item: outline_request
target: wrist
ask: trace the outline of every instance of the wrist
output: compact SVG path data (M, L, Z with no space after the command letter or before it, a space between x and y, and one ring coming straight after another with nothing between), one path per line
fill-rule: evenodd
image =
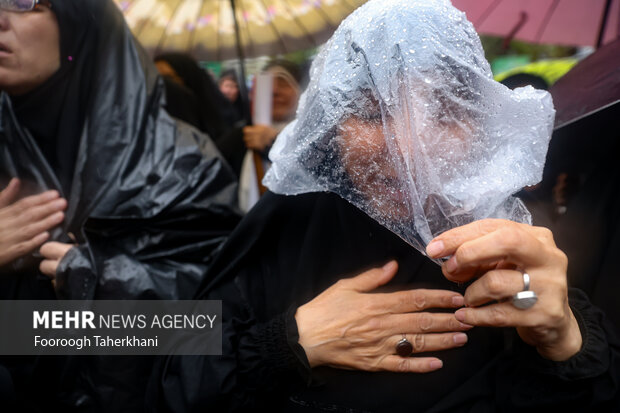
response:
M299 345L303 348L310 367L313 368L320 365L322 363L319 360L318 355L314 349L314 347L311 343L311 339L310 337L312 328L308 328L308 323L306 322L305 311L304 306L300 306L297 310L294 317L297 324L297 328L299 337L298 341Z
M275 140L278 134L278 130L271 128L270 129L266 131L265 135L263 137L262 141L264 148L266 148L270 146Z
M552 361L563 361L567 360L579 352L582 348L583 340L579 326L579 325L571 309L569 307L568 314L569 314L567 322L564 324L567 326L559 330L554 334L556 337L552 344L545 344L537 347L537 350L540 355L545 358Z

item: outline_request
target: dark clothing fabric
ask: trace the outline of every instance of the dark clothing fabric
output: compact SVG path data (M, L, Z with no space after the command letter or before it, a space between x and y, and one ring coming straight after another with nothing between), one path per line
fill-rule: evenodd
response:
M215 139L214 142L221 154L231 167L237 178L240 177L244 159L248 149L245 145L243 127L235 127L223 135ZM264 161L269 161L269 152L273 146L269 144L264 150L259 152L259 153Z
M155 61L165 60L183 80L186 87L194 93L197 98L197 108L200 115L200 125L199 129L208 134L213 139L215 139L228 131L239 120L231 103L220 91L214 79L204 70L199 65L197 61L188 54L178 53L168 53L156 56Z
M152 408L161 412L227 411L240 410L360 412L365 411L449 412L578 411L613 411L618 408L619 345L617 338L607 335L600 312L589 304L582 292L571 291L571 305L578 318L584 339L584 348L567 362L555 363L542 359L533 348L524 344L512 329L475 328L468 333L469 341L464 347L435 354L445 362L441 370L427 374L370 373L321 367L310 370L302 348L297 344L298 336L294 315L297 308L343 277L355 275L367 268L384 265L389 259L398 259L399 273L383 290L399 290L411 288L440 288L461 291L466 288L447 281L437 266L399 238L337 195L325 193L285 197L267 193L247 215L231 236L211 268L198 297L223 301L223 356L171 357L159 366L150 387Z
M73 24L87 27L85 49L96 52L82 56L95 59L88 95L84 125L80 131L70 193L64 192L54 168L43 154L28 125L22 125L15 116L10 96L2 93L0 127L0 185L5 186L13 176L24 180L24 195L57 188L69 201L65 221L54 234L55 240L68 240L67 233L73 233L78 244L62 262L57 279L59 294L65 298L163 298L190 297L208 265L210 253L216 250L239 219L234 209L236 188L233 176L210 140L190 127L174 122L161 107L164 100L163 84L149 58L135 42L115 4L108 0L76 0L60 2L54 13L63 13L62 5L77 17ZM67 105L62 108L63 113L83 109ZM64 25L67 16L59 15L59 22ZM73 60L79 67L80 53ZM13 263L14 271L21 264Z
M234 112L235 118L238 120L234 123L237 125L240 123L246 123L249 116L249 109L245 109L248 105L244 103L244 99L240 95L232 104Z
M236 99L232 104L237 122L246 123L251 119L248 100L248 96L243 95L248 92L241 82L245 81L239 77L235 69L228 69L220 74L220 78L218 80L218 88L224 80L231 80L237 85L238 91L238 95Z
M15 397L12 380L9 372L4 366L0 365L0 404L3 408L3 410L8 409L15 409L14 401L15 403Z
M65 195L70 193L79 145L87 108L95 90L91 86L94 79L93 67L95 60L94 51L85 46L96 42L96 32L79 24L80 12L71 2L59 2L52 7L58 20L60 35L60 69L46 82L27 94L11 98L15 114L21 127L28 129L45 159L54 170Z
M133 38L118 7L110 0L64 0L53 4L59 22L63 57L68 35L80 34L72 41L79 45L70 52L72 68L58 93L65 96L51 112L60 115L58 134L71 128L70 136L37 135L36 117L16 116L13 99L3 92L0 98L0 187L5 187L13 176L22 179L21 197L56 188L68 201L64 222L51 232L52 241L70 242L70 232L78 245L69 251L58 266L55 291L47 277L41 275L38 269L40 258L36 253L14 261L0 269L0 299L146 299L191 299L219 247L240 219L236 209L236 184L232 173L209 138L187 125L176 122L163 110L164 87L150 58ZM143 388L151 366L147 359L117 357L9 357L0 361L11 372L21 411L46 411L81 407L89 411L139 411L143 403ZM31 102L41 95L47 95L48 83L19 103L42 107L49 102ZM45 125L51 125L55 121L45 119ZM63 126L68 118L74 123ZM73 152L74 159L64 159ZM65 168L65 161L73 166Z
M192 91L165 76L163 77L165 88L166 100L165 107L166 111L173 117L189 124L198 129L201 129L201 121L198 101L197 98Z
M66 94L69 89L70 80L69 75L72 70L63 68L48 82L34 91L25 95L13 97L14 111L19 123L28 129L47 162L55 170L64 193L69 194L71 181L75 167L75 163L80 137L80 127L83 123L83 110L78 110L62 111L66 101L69 101L67 106L73 105L77 108L83 109L85 102L78 102ZM77 127L69 127L73 125L80 125Z
M617 120L620 115L620 105L616 105L554 132L548 155L541 187L533 192L524 194L524 200L533 214L534 224L547 227L553 231L556 244L569 257L568 277L569 285L581 289L587 293L593 303L602 308L620 333L620 302L617 298L617 293L620 289L620 273L617 267L617 256L620 249L620 170L617 165L617 159L620 152L620 134L617 127Z
M243 127L235 127L224 134L214 139L214 142L221 154L231 167L237 178L240 177L243 162L247 149L243 139Z

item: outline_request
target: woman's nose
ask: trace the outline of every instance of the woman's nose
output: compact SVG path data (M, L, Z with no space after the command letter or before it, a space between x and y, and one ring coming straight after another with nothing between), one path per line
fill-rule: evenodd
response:
M0 30L2 31L6 31L10 27L9 20L9 13L1 9L0 10Z

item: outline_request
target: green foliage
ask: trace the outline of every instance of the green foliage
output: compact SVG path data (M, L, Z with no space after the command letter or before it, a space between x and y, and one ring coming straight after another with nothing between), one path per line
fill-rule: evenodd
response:
M516 40L510 41L507 48L504 48L504 38L489 36L481 36L481 41L488 61L492 62L497 58L502 56L519 55L524 55L528 56L530 61L535 61L543 59L548 59L566 57L574 55L577 52L575 47L552 45L534 44Z

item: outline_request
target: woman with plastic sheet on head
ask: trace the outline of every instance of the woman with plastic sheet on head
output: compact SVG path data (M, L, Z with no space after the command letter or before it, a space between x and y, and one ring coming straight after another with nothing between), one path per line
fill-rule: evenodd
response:
M190 299L217 250L237 222L236 187L230 168L223 162L211 140L194 129L174 121L161 109L164 99L163 86L154 65L130 33L119 10L111 0L0 0L0 187L5 188L0 195L1 299ZM136 373L131 359L63 359L43 357L36 361L13 358L1 361L12 371L15 391L24 410L55 406L109 406L116 402L130 409L143 404L139 389L145 379Z
M528 211L510 194L540 179L554 113L548 93L528 88L513 91L494 81L473 26L446 0L371 0L346 19L317 57L295 121L282 132L270 154L273 164L264 182L275 193L267 193L236 229L209 271L199 297L223 300L223 355L219 357L172 357L159 367L159 378L150 384L152 406L160 411L241 410L260 407L273 411L411 411L417 412L614 411L618 402L619 346L601 323L602 315L580 292L567 290L565 255L555 247L550 231L530 226Z

